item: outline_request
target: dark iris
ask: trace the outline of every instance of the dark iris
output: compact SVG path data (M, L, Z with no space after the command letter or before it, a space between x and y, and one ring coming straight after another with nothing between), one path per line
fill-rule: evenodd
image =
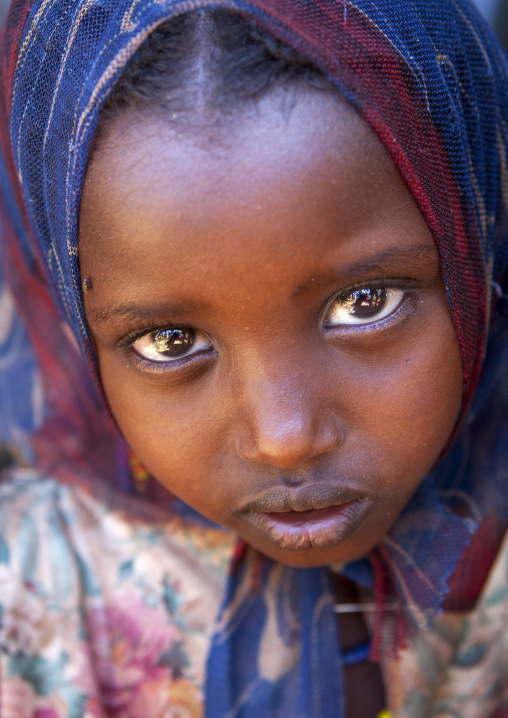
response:
M152 338L156 351L162 355L169 357L181 356L191 349L195 341L196 334L196 330L189 328L163 329L153 333Z
M349 312L352 315L361 319L368 319L373 317L383 309L386 302L386 290L383 288L365 288L354 291L344 300L343 305Z

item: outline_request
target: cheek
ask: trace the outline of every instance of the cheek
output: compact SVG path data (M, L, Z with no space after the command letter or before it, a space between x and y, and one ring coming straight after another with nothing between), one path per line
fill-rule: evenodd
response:
M212 518L221 507L220 492L216 491L203 494L203 479L220 473L225 462L224 431L220 417L226 415L226 409L220 403L220 398L208 390L204 381L201 389L193 385L192 391L185 388L168 390L152 381L133 377L132 370L120 368L116 361L101 357L99 352L102 382L112 411L124 437L136 456L153 475L171 491L203 513L213 512Z
M411 493L438 459L452 432L460 412L463 384L461 358L458 344L447 308L442 307L441 321L422 324L410 343L405 345L404 350L389 352L379 362L371 361L368 372L369 380L360 384L356 404L357 413L352 423L356 430L356 450L360 440L364 443L363 455L370 463L375 459L377 475L383 483L381 490L398 492L405 486Z

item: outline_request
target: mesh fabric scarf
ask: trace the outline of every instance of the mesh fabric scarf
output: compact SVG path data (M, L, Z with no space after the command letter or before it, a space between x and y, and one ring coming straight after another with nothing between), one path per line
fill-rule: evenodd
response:
M110 502L146 516L161 517L160 499L173 500L154 482L143 499L137 498L126 460L126 448L108 416L96 378L96 363L82 307L77 244L78 209L87 156L99 110L126 62L151 30L170 15L210 5L239 10L322 67L375 130L403 174L435 237L462 356L465 384L461 422L448 451L371 558L380 608L372 655L390 655L411 634L427 625L440 609L469 610L474 604L500 544L507 520L508 436L508 350L508 63L494 38L467 0L225 0L213 3L199 0L15 0L2 36L1 141L3 158L0 170L2 188L0 331L0 432L4 441L40 470L68 484L78 484ZM340 718L343 714L339 647L331 605L334 601L328 568L297 570L274 565L239 546L239 559L232 570L208 665L207 716ZM300 662L280 675L270 674L259 657L267 611L264 588L268 583L277 590L279 633L289 645L300 641ZM384 600L395 592L401 599L401 611L394 617L382 611ZM251 590L240 604L234 601L246 580Z

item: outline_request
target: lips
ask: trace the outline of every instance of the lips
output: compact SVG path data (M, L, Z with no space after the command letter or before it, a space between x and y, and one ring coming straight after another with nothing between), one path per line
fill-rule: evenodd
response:
M236 514L272 543L285 550L298 551L332 548L351 536L365 521L373 505L373 500L356 490L315 485L298 489L276 489L262 494L248 503Z

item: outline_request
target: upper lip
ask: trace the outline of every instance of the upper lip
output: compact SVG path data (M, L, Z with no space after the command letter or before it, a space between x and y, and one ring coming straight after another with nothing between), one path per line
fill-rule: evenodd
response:
M317 483L311 485L301 486L297 488L277 487L264 491L244 504L233 513L238 515L251 512L266 513L304 512L306 511L324 509L331 506L371 499L365 491L360 491L347 486L337 487Z

